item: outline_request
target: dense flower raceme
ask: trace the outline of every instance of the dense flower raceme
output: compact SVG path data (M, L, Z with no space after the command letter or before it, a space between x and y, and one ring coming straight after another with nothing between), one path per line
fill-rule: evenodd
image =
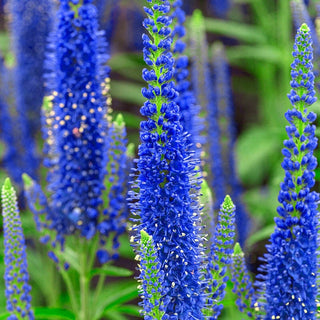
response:
M192 83L196 98L198 103L201 107L201 112L204 116L206 118L205 129L207 136L204 147L206 155L205 159L206 163L205 170L208 171L210 184L212 188L214 200L214 208L217 212L227 192L226 183L222 165L220 137L217 114L217 109L214 103L214 99L212 87L211 75L208 57L208 47L205 32L204 19L200 10L195 10L190 22L190 49L192 60ZM219 186L219 188L215 188L215 186Z
M107 140L107 112L106 99L103 95L106 88L105 81L108 75L108 67L103 65L107 58L104 53L106 49L106 44L98 28L96 7L88 0L77 2L73 1L61 0L58 15L58 22L55 32L50 38L50 51L47 58L47 67L50 71L47 76L46 81L49 96L44 112L47 116L43 127L44 137L47 142L45 149L47 156L45 163L50 169L47 179L49 183L48 188L51 194L47 204L43 199L35 183L28 184L37 190L27 190L31 204L39 196L46 205L46 222L43 226L55 230L59 241L63 243L64 235L70 234L79 229L81 235L89 239L93 237L96 232L99 221L99 210L102 203L102 193L106 168Z
M233 291L237 296L236 304L241 312L244 312L250 318L257 319L257 315L256 315L259 311L258 299L254 289L252 280L248 272L245 261L243 252L239 244L240 243L236 243L232 257L231 271L232 275L232 281L234 285Z
M208 257L209 262L208 265L208 272L209 294L210 300L208 304L209 308L207 313L208 319L213 320L217 319L220 314L223 307L221 303L225 294L226 283L229 278L227 275L227 269L231 262L231 256L233 248L235 233L235 206L228 194L221 205L216 225L214 231L211 236L211 244L210 253Z
M4 235L4 239L5 255L4 259L5 265L5 274L4 276L6 288L5 294L7 303L6 307L10 315L7 320L27 319L31 320L35 318L31 306L31 298L30 294L31 286L28 284L29 278L27 267L27 262L25 242L18 209L17 204L16 195L9 178L7 178L2 188L2 208Z
M45 51L47 43L47 37L52 29L53 15L53 4L51 0L9 0L8 5L11 21L11 30L13 41L13 48L16 60L15 76L16 88L17 110L20 118L19 121L27 123L26 129L35 134L40 127L40 110L44 94L43 75L43 64L45 57Z
M106 131L107 127L106 114L106 105L101 86L108 75L108 69L102 65L107 60L103 53L106 47L101 34L98 30L97 15L96 8L88 1L80 2L61 0L60 9L58 13L58 24L56 32L51 41L51 48L54 56L51 61L49 55L47 61L52 63L50 78L48 82L48 91L53 95L51 117L47 119L51 128L47 133L52 136L55 151L50 166L51 171L48 177L49 183L48 190L52 192L50 202L51 211L55 213L52 219L54 229L59 233L72 233L76 228L80 229L82 235L89 239L95 234L98 215L98 208L102 204L101 193L104 188L103 184L106 162Z
M309 14L305 3L303 0L291 0L290 4L291 6L292 13L294 25L297 30L300 27L302 23L306 23L309 26L311 33L313 43L314 51L314 59L316 63L315 66L315 75L319 76L317 75L319 74L320 60L320 42L317 34L316 27L313 22L312 19ZM316 81L317 85L319 84Z
M155 247L151 236L147 234L143 229L141 232L139 254L136 258L139 262L139 266L140 274L138 279L140 283L139 288L140 295L143 300L141 306L144 308L141 310L145 320L159 319L163 319L164 312L163 309L161 299L165 293L161 285L163 281L164 276L164 272L160 270L161 266L158 258L157 251Z
M188 72L189 61L187 56L183 55L185 44L182 39L185 34L185 29L184 25L185 19L185 14L182 8L183 0L171 0L171 13L170 15L173 21L172 31L171 35L173 39L173 57L175 58L174 75L176 89L179 94L176 98L175 101L179 107L182 116L181 117L180 121L187 133L189 133L188 139L195 151L195 157L200 160L200 155L204 141L204 136L202 135L204 127L203 120L199 116L200 106L196 105L196 100L192 90L190 90L190 83L188 80L189 70Z
M266 320L277 319L287 319L292 318L304 320L316 319L317 308L316 304L317 288L317 246L318 220L317 203L319 199L318 193L310 190L314 184L314 170L317 165L316 159L312 154L317 145L317 140L315 136L315 126L311 124L316 118L315 114L307 110L308 106L316 101L314 87L314 76L312 70L312 51L310 31L307 25L303 24L298 31L295 41L293 54L294 60L291 66L291 84L292 90L288 96L293 106L285 115L289 124L286 128L288 139L284 141L284 148L282 152L284 156L282 166L285 171L285 177L278 198L280 205L277 209L279 216L276 220L276 228L271 236L270 243L267 247L265 284L266 290L265 299Z
M14 116L15 126L12 126L12 130L9 134L13 137L13 146L9 145L7 149L11 149L10 160L4 163L9 173L15 181L21 182L21 173L26 172L36 179L39 162L36 150L35 134L40 127L40 109L44 93L43 78L43 63L45 56L46 41L52 25L52 14L53 10L51 0L43 0L39 1L31 0L12 0L8 2L8 11L11 22L11 31L13 42L13 50L15 57L16 65L14 69L14 96L17 116ZM12 161L16 163L16 169L12 170ZM8 154L5 158L9 158Z
M12 98L12 71L5 63L4 59L0 58L0 121L1 139L4 143L6 147L6 150L4 154L3 163L9 176L15 181L19 181L21 177L21 165L20 161L22 160L18 157L19 152L17 149L16 139L16 135L13 134L14 130L14 121L11 113L10 112L9 100Z
M95 0L94 3L95 4L97 8L98 16L99 27L100 29L105 31L104 35L108 43L111 43L112 38L115 32L119 18L120 12L119 0Z
M231 99L231 91L229 81L228 66L222 52L215 52L216 56L214 60L214 79L211 79L211 73L208 58L208 47L206 41L204 19L200 11L194 11L190 25L190 37L191 41L190 48L193 61L192 68L192 80L197 99L203 110L202 112L207 114L207 119L206 126L207 136L204 147L206 155L205 160L206 164L204 169L208 172L209 182L213 192L215 212L219 210L220 205L223 201L226 194L229 193L233 197L238 209L236 213L236 218L238 233L238 240L243 246L247 237L249 230L249 223L248 216L241 201L241 188L236 176L234 165L234 153L235 131L233 121L233 115Z
M150 35L143 35L144 47L144 59L150 69L143 69L143 77L148 83L148 88L143 88L142 93L147 100L141 110L141 114L149 119L141 123L139 158L137 162L137 179L134 184L131 196L133 213L140 216L135 227L138 232L143 229L152 236L164 277L162 285L167 292L164 304L165 315L163 319L203 319L201 311L205 301L201 291L200 270L202 248L201 245L199 211L195 192L191 192L192 188L197 188L196 183L192 181L195 165L191 159L191 153L187 150L186 139L183 128L179 121L180 116L179 109L174 100L177 95L172 79L174 62L170 49L172 41L169 28L171 20L167 15L170 11L169 2L162 0L148 0L148 5L145 9L148 16L144 21L144 25Z
M130 150L127 150L126 132L125 125L122 115L118 114L108 131L108 135L110 143L108 150L108 156L107 173L104 183L106 189L102 194L108 197L104 200L103 198L106 209L103 210L103 214L99 219L99 223L97 228L101 237L100 244L104 247L105 241L113 233L113 248L114 252L112 258L118 257L117 250L120 244L119 243L119 236L125 232L127 220L129 215L129 208L126 200L127 196L130 170L132 166L133 156L129 154ZM108 251L104 249L100 249L97 254L101 263L107 262L110 258Z
M223 175L227 190L237 207L236 214L236 222L238 238L240 245L244 246L246 240L248 236L250 227L250 219L241 198L242 194L242 188L236 172L234 151L235 147L236 131L234 120L234 111L233 109L229 67L226 59L226 55L222 44L216 43L213 47L213 59L212 63L213 71L213 76L214 100L219 129L212 126L210 128L210 136L220 136L219 142L221 154L216 156L215 145L212 143L210 151L215 156L210 157L212 164L218 156L223 167L212 166L216 169L214 176ZM212 188L217 194L221 194L217 191L220 187L213 178ZM216 200L222 201L221 198Z

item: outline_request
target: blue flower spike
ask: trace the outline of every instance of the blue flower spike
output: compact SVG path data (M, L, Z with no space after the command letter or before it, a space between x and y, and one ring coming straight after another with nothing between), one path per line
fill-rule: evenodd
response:
M192 82L197 102L201 107L201 114L206 120L205 124L206 138L201 158L204 160L204 169L208 172L209 183L213 193L214 201L214 210L217 212L227 193L227 181L224 171L222 155L222 148L220 142L220 132L219 128L217 107L215 101L213 86L209 64L208 55L208 45L206 40L205 23L204 18L200 10L195 10L190 21L190 49L192 60Z
M234 249L232 256L231 272L232 276L232 281L234 285L233 290L232 290L237 296L236 304L239 310L244 313L250 318L257 319L257 314L260 310L252 280L248 272L245 261L243 252L239 243L236 243Z
M210 103L213 102L211 77L210 73L208 53L208 46L206 38L204 18L200 10L195 10L190 20L189 28L190 38L190 48L191 60L192 64L191 67L192 88L196 99L196 103L201 106L201 116L207 119L209 116L208 112L212 108L209 108ZM203 130L208 130L209 124L207 120L203 125L204 126ZM216 120L214 117L208 121ZM207 145L207 141L204 141ZM223 193L224 196L227 193ZM208 152L206 148L205 151Z
M215 98L214 103L216 112L215 115L219 126L209 125L210 147L209 153L212 172L212 188L217 197L216 201L218 205L223 201L224 195L221 191L224 189L219 182L224 182L226 190L231 196L234 202L237 206L236 215L237 237L240 245L244 246L250 230L250 218L242 201L242 188L238 177L235 158L236 128L234 118L234 109L232 99L231 77L224 47L222 43L216 42L212 47L212 63L214 79L213 78L214 96Z
M49 184L47 189L51 192L48 202L50 209L48 219L50 228L57 232L57 238L62 244L65 236L79 230L81 236L89 240L96 234L98 221L99 211L102 204L101 194L104 189L104 177L106 172L107 136L107 106L104 92L107 87L109 69L105 64L107 57L105 53L107 47L102 33L98 31L97 11L91 0L79 1L60 0L57 26L54 34L50 39L49 53L46 62L47 69L46 84L49 98L44 109L44 138L48 141L45 149L47 156L45 163L50 169L47 178Z
M140 295L143 300L140 305L144 308L140 311L146 320L150 319L159 320L163 319L164 312L163 307L161 303L161 299L164 294L162 287L164 272L160 270L160 264L156 250L151 236L147 234L144 230L141 230L140 248L139 253L141 254L135 258L140 261L139 267L140 273L139 280L140 284L139 287L139 291Z
M40 232L42 232L44 228L49 228L48 224L46 220L46 216L50 211L47 201L47 199L41 188L39 184L35 181L28 175L24 173L22 177L24 188L24 194L28 202L29 207L33 214L37 229Z
M141 143L138 152L136 178L131 195L133 212L137 216L137 225L133 228L139 233L142 229L152 236L158 254L161 270L164 274L163 287L167 293L163 303L165 314L163 319L203 319L201 311L205 300L201 290L202 283L201 274L202 252L203 254L199 207L196 194L200 186L193 181L196 173L195 168L196 164L189 149L184 129L179 120L181 116L175 100L177 93L173 80L175 62L170 51L172 42L170 25L172 20L168 15L170 8L169 2L162 0L149 0L145 10L147 17L144 21L144 25L150 36L143 34L144 54L144 59L148 67L143 70L143 79L148 82L148 87L142 89L142 93L147 100L141 109L141 114L148 118L140 124L140 135Z
M31 287L29 284L29 276L27 268L27 262L25 241L22 228L19 212L17 205L17 200L15 191L11 184L10 179L7 177L2 188L2 209L4 233L4 242L5 254L4 258L5 266L5 283L6 287L5 294L7 302L6 307L10 315L7 319L10 320L20 320L24 319L33 320L34 316L31 306L31 294L30 296Z
M229 195L227 195L220 207L220 211L214 233L212 237L209 257L208 270L209 300L208 307L206 314L210 320L216 320L220 314L223 307L221 303L225 295L226 282L230 279L227 273L227 269L232 261L232 256L235 234L235 211L236 209Z
M14 92L10 102L11 110L15 109L10 116L15 120L6 121L6 119L2 119L1 127L6 128L6 133L3 134L8 147L8 151L4 159L4 165L13 180L21 185L21 176L24 171L34 178L38 177L39 156L37 154L35 137L40 127L40 110L44 93L44 83L43 79L44 69L45 50L47 45L47 38L52 28L53 4L51 0L12 0L7 2L8 13L10 16L10 30L12 37L12 47L16 66L12 68ZM8 92L8 84L6 83L6 93ZM14 101L14 109L11 102ZM11 137L9 142L8 133Z
M320 43L318 35L317 19L314 24L314 22L308 11L307 4L304 0L291 0L290 3L293 19L294 25L297 30L302 24L302 23L306 23L310 29L313 44L314 52L314 72L315 76L319 77L320 47ZM319 89L319 81L315 81L317 85Z
M25 134L31 131L33 139L40 126L40 120L39 122L40 111L44 94L44 84L43 78L44 70L43 65L47 43L47 37L52 30L54 6L52 0L11 0L7 2L11 20L11 30L13 42L13 49L17 65L15 69L15 86L17 110L19 115L19 121L24 121L23 125L26 132L21 132Z
M188 79L189 73L188 69L189 65L189 60L187 56L183 55L186 45L183 39L185 35L185 29L184 25L185 19L185 13L182 8L183 2L182 0L170 0L171 6L170 16L172 19L172 31L171 35L172 39L173 56L175 60L174 72L174 76L176 89L179 94L176 98L175 101L179 107L180 111L182 115L180 121L183 126L185 131L189 134L188 139L194 150L196 159L200 159L204 138L203 134L204 126L203 119L199 117L200 106L196 104L196 99L190 87L190 83Z
M317 145L317 139L315 135L315 125L311 124L317 119L315 113L308 111L308 107L316 101L314 87L314 76L312 70L312 61L313 55L310 29L306 24L302 24L296 35L292 53L294 60L291 66L291 91L288 97L293 107L286 112L285 116L289 124L286 128L288 139L284 141L284 147L282 151L284 158L282 166L285 171L285 177L282 183L278 198L280 204L277 209L279 217L275 218L276 226L267 249L264 281L265 279L266 320L277 319L286 319L293 318L303 320L316 320L317 306L316 302L317 294L317 278L318 270L317 263L318 249L317 236L319 227L317 205L319 198L319 194L311 189L315 183L315 175L314 171L318 163L313 153Z
M98 252L98 257L101 263L107 262L104 257L114 258L118 257L117 249L120 247L119 236L123 234L126 230L126 224L129 214L129 210L126 199L127 198L129 174L133 163L127 153L127 144L125 123L122 114L118 114L113 122L112 122L108 132L108 140L110 141L110 145L108 149L108 155L107 172L104 183L105 189L102 193L102 197L104 201L104 209L97 227L100 235L100 246L105 246L106 239L113 234L112 239L113 244L112 247L113 255L106 254L106 250L101 248Z

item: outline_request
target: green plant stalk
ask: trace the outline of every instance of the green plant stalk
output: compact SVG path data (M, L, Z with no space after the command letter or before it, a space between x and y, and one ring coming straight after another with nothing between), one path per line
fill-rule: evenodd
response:
M92 264L92 253L89 260L89 265L88 262L87 255L88 251L88 247L86 241L86 239L80 239L80 246L81 250L80 261L80 272L79 276L80 284L80 305L79 320L86 320L90 319L89 314L90 314L89 309L90 307L88 302L90 286L90 280L88 272L91 268ZM91 252L93 251L92 249Z
M103 288L104 282L106 278L106 276L104 275L99 275L99 277L97 285L95 290L94 297L93 301L97 301L97 300L100 295ZM98 319L94 317L94 320Z
M50 291L49 289L46 295L47 302L49 307L60 307L60 303L59 299L61 291L61 281L59 276L57 272L56 271L56 266L51 260L48 270L49 268L48 272L50 276ZM45 257L47 261L47 256L43 254L42 256L44 261L44 257Z
M59 271L60 271L61 274L66 285L67 289L70 299L72 310L76 315L77 311L79 308L76 297L75 290L68 272L63 269L65 268L61 267Z
M275 91L274 89L275 85L276 69L274 65L270 64L263 63L259 63L257 70L257 77L259 80L259 93L261 108L261 115L263 122L269 125L273 126L277 124L280 118L279 114L280 112L282 116L281 110L273 110L278 106Z

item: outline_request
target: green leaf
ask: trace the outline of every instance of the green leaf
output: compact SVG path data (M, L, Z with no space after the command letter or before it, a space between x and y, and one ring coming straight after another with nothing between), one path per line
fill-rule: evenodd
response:
M233 22L229 20L221 20L209 18L205 18L205 27L207 31L213 33L218 34L237 39L244 42L253 43L267 43L267 38L263 31L258 27L241 23Z
M109 60L109 64L112 70L112 73L116 72L130 79L137 81L143 82L142 78L141 71L145 66L142 55L139 51L139 53L128 53L118 54L112 55L111 59ZM111 86L113 85L114 81L112 78L111 82Z
M117 276L120 277L127 277L132 275L133 273L132 271L127 269L109 265L104 265L100 268L93 268L95 269L91 270L90 275L92 277L96 275Z
M8 316L9 318L10 314L11 313L7 312L0 315L0 320L5 319L7 319Z
M268 239L274 230L275 226L274 224L271 224L258 231L250 236L247 240L247 245L250 246L262 240Z
M245 192L244 197L244 202L246 203L248 210L258 224L259 225L263 226L274 223L274 218L277 212L276 209L278 204L277 199L279 191L279 185L275 186L269 186L269 188L260 189L260 187Z
M64 309L54 308L44 308L40 307L35 309L35 316L36 320L45 320L49 319L62 320L74 320L75 318L74 314L70 311Z
M114 283L110 286L105 288L97 299L97 301L94 301L96 307L95 312L94 319L100 319L103 314L105 314L105 311L112 309L115 306L120 305L134 299L138 297L138 293L137 284L135 281L129 280L131 281L125 281Z
M245 131L239 138L237 142L236 149L239 176L242 182L248 185L254 185L261 184L268 174L269 174L273 164L276 161L281 157L281 149L283 138L282 133L278 129L259 126L261 127L253 127Z
M119 312L130 315L137 316L137 317L141 315L140 314L141 307L134 305L124 305L122 306L118 306L117 309Z
M131 82L121 81L117 81L113 80L111 85L110 92L111 96L121 101L122 101L137 105L141 105L145 102L145 98L142 96L141 91L142 86Z
M80 271L79 256L78 252L77 252L66 246L63 252L56 252L57 255L60 256L64 257L65 261L67 261L70 265L73 268L78 272Z
M113 294L106 298L105 296L105 306L104 311L110 309L115 306L132 300L133 299L137 298L138 294L137 283L130 284L132 285L127 286L120 291L116 293L113 292Z
M108 318L106 319L115 320L127 320L127 317L124 316L119 312L115 310L110 310L103 315L106 317Z
M284 58L283 54L280 49L274 46L263 45L261 46L250 46L241 45L235 46L227 49L227 56L230 64L234 64L238 60L244 59L249 60L259 60L265 62L281 65Z

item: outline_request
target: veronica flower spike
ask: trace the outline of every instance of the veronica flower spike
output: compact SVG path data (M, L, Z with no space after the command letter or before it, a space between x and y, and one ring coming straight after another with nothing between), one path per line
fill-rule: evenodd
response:
M117 258L118 256L117 250L120 245L118 237L126 231L126 224L129 213L128 205L126 200L128 188L128 182L132 161L127 152L127 144L125 123L122 114L118 114L116 118L112 123L108 133L110 144L108 151L108 159L107 170L108 174L106 175L104 184L106 189L103 194L108 196L104 199L104 204L106 208L101 216L97 227L100 234L100 241L101 247L104 247L107 238L111 238L111 234L113 234L112 239L113 244L112 248L113 253L111 257L110 253L105 248L98 249L97 256L101 263L105 263L112 258Z
M49 183L48 187L50 193L49 205L52 213L47 217L51 222L50 227L57 231L59 239L78 230L83 237L90 239L94 236L97 230L99 211L102 202L101 195L104 188L104 180L106 164L107 138L106 139L107 123L106 117L107 111L106 99L102 96L103 86L108 76L109 69L105 64L107 58L106 53L106 44L102 33L98 31L97 11L91 0L72 1L60 0L57 26L54 34L50 39L50 48L46 62L48 72L46 78L46 86L51 99L49 115L45 121L44 135L49 145L46 163L50 169L47 179Z
M207 273L209 288L209 297L210 301L206 310L206 314L210 320L216 320L220 314L223 307L221 303L225 294L226 283L229 278L227 274L227 269L232 260L231 258L235 235L235 207L229 195L227 195L220 207L220 210L214 232L212 235L210 252L208 262L208 275Z
M219 127L214 126L210 126L209 136L213 139L208 139L211 143L210 151L213 181L212 179L212 187L216 195L221 195L220 186L216 181L225 181L227 189L233 200L237 205L236 215L237 237L240 245L244 246L250 230L250 218L242 201L242 188L237 173L234 153L236 138L236 127L234 121L234 109L232 101L232 91L229 67L225 51L223 44L216 42L212 47L212 64L214 77L213 84L215 100L214 102L216 111L216 115ZM220 136L219 142L215 139ZM220 154L217 154L217 149L220 150ZM220 145L218 149L216 143ZM218 200L222 202L222 199L216 199ZM219 176L223 176L222 180Z
M136 257L140 262L139 267L140 271L139 282L141 283L139 287L140 295L143 300L141 306L143 307L142 314L146 320L150 319L162 320L164 314L163 307L161 303L161 298L164 294L162 287L162 284L164 272L160 270L160 263L157 255L157 251L155 247L151 236L147 234L144 230L141 230L140 249L139 251L140 255Z
M236 304L241 312L245 313L250 318L257 319L257 314L259 311L259 305L257 301L257 296L254 289L252 280L248 272L245 261L243 252L241 248L239 243L236 243L232 257L231 271L232 277L232 281L234 285L233 291L237 296Z
M170 0L171 5L172 31L171 35L173 39L172 47L173 49L173 56L175 60L174 72L175 86L179 94L176 98L175 101L179 107L180 111L182 115L180 121L185 130L189 134L188 138L195 152L195 157L199 160L204 140L203 130L204 126L203 119L199 118L200 106L196 104L196 99L190 87L190 83L188 79L189 73L188 68L189 64L189 60L187 56L183 55L186 45L183 39L185 35L185 29L184 25L185 19L185 13L182 8L183 2L182 0Z
M164 0L147 0L148 6L144 9L148 16L144 21L144 25L150 36L143 34L144 52L144 59L149 68L143 69L143 77L148 83L148 88L143 88L142 93L147 100L141 110L141 114L148 119L142 122L140 137L142 141L138 152L139 158L137 162L137 179L134 185L134 189L138 193L132 192L131 198L136 201L132 205L133 213L139 216L135 229L139 232L143 229L152 236L164 277L162 286L166 293L163 303L164 319L203 319L201 310L204 304L204 297L201 291L201 272L202 252L200 230L200 214L196 199L196 193L191 190L198 187L192 182L192 176L196 173L191 151L187 150L187 143L183 128L179 121L180 117L179 109L174 100L177 95L172 79L174 71L173 67L175 62L170 51L172 42L170 26L171 20L167 15L170 11L169 2Z
M40 111L44 94L44 84L43 78L44 70L43 65L47 43L47 37L52 30L54 6L52 0L9 0L8 3L9 12L12 18L11 27L11 31L13 38L13 47L17 65L15 69L15 74L17 105L20 121L25 121L26 130L32 131L32 138L40 127Z
M205 170L209 175L209 184L213 191L214 203L214 210L218 211L221 204L227 192L227 181L224 172L222 154L222 148L220 143L221 137L218 120L218 112L212 88L213 84L211 80L211 76L208 57L208 45L206 40L205 25L204 18L200 10L195 10L190 21L190 50L192 57L192 77L193 89L198 103L201 107L201 114L206 119L205 124L206 137L204 147L205 157L204 155L205 165Z
M265 320L280 319L312 320L316 319L317 307L316 301L317 295L317 279L318 269L317 265L318 249L317 239L319 222L318 217L317 204L319 200L319 194L311 190L315 183L315 175L314 170L318 164L313 152L317 145L317 139L315 135L315 126L311 124L316 120L316 115L312 112L308 111L308 107L316 101L314 87L314 76L312 70L312 42L309 27L304 23L298 31L295 40L293 54L294 60L291 66L291 85L292 89L288 97L293 107L286 112L285 116L289 124L286 128L288 139L284 141L284 147L282 151L284 158L282 166L285 171L285 177L282 183L278 198L280 204L277 210L279 215L275 220L276 226L267 247L265 284L266 290L265 294L266 302L265 308L266 314Z
M10 181L7 177L2 188L2 209L4 233L4 241L5 255L4 259L5 265L5 281L6 289L5 293L7 301L7 310L10 315L7 319L10 320L34 320L34 315L31 306L31 298L30 294L31 286L28 284L29 278L27 267L27 263L25 241L21 224L17 203L16 193Z

